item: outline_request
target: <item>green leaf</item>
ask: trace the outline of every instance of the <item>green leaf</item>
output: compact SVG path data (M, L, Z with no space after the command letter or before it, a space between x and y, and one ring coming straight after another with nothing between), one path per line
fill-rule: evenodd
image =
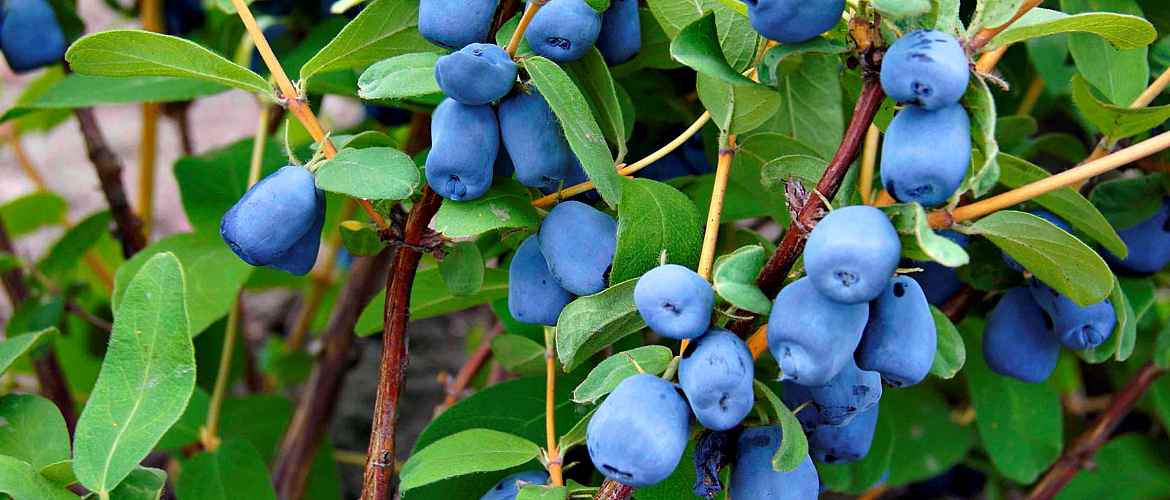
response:
M1078 355L1087 362L1095 364L1102 363L1112 358L1119 362L1128 359L1133 353L1136 342L1138 318L1126 294L1122 288L1119 279L1111 293L1109 299L1113 307L1116 319L1116 324L1110 338L1106 343L1089 350L1077 351Z
M1114 286L1114 278L1108 267L1099 255L1078 239L1040 217L1022 212L1006 210L998 212L979 220L970 227L972 233L985 236L1042 281L1082 306L1098 303L1108 297Z
M68 490L55 484L48 479L40 475L37 470L27 463L12 457L0 455L0 494L7 494L14 499L57 500L77 500L77 496Z
M604 59L598 50L591 49L583 58L565 65L564 68L577 86L584 94L598 123L609 142L617 148L616 161L620 162L627 153L626 141L629 133L622 112L614 80Z
M564 308L559 317L557 327L557 354L566 371L570 371L607 346L643 328L645 324L638 312L633 300L633 293L637 280L632 279L613 286L597 294L578 298Z
M951 411L942 395L929 385L921 385L885 392L882 397L880 413L892 422L894 447L888 483L891 488L937 476L957 464L966 457L977 439L973 427L959 425L952 420Z
M771 160L763 164L761 168L761 184L767 189L774 192L785 192L787 181L791 179L799 180L806 190L812 191L829 164L818 157L807 155L786 155Z
M674 356L672 350L664 346L651 345L637 348L612 355L601 362L590 372L586 379L573 390L573 401L583 404L593 404L612 391L626 378L642 373L657 375L662 374Z
M39 396L31 395L10 394L0 398L0 420L4 425L0 426L0 454L21 460L38 469L57 462L69 459L71 455L68 431L63 417L54 403Z
M809 456L808 442L800 423L795 415L768 386L755 379L754 388L757 401L766 402L771 409L781 428L782 437L780 445L772 459L772 466L774 470L781 472L789 472L800 466Z
M409 198L418 187L420 180L419 169L410 157L397 149L382 147L372 147L361 149L344 149L333 158L320 162L316 175L316 186L323 190L365 199L380 200L398 200Z
M238 499L275 500L276 496L263 458L249 442L237 439L225 441L216 451L199 453L185 462L176 487L176 494L185 500L227 500Z
M1170 368L1170 324L1159 332L1155 341L1155 346L1151 357L1155 364L1160 368L1165 369Z
M977 415L976 424L982 442L997 470L1006 477L1021 484L1030 484L1058 458L1062 449L1062 408L1059 393L1048 384L1031 384L993 373L984 360L981 349L982 321L965 321L963 325L963 335L972 358L965 371L971 402Z
M74 470L80 482L92 491L107 494L132 471L183 413L195 385L195 358L188 319L184 272L178 258L169 253L160 253L145 263L126 287L120 306L115 308L115 319L109 345L98 380L78 421L74 442L75 454Z
M469 296L479 291L483 284L485 264L484 259L477 245L473 242L459 242L449 248L444 259L440 261L438 267L449 291L456 296Z
M802 59L791 59L795 56L810 55L837 55L849 52L849 47L839 41L821 37L817 37L805 42L794 44L779 44L768 49L756 67L759 81L767 86L775 86L780 83L780 79L800 65Z
M885 18L894 19L899 19L922 16L927 14L932 10L931 0L875 0L871 5Z
M849 464L828 465L816 463L822 486L831 491L859 495L873 488L892 467L891 460L895 448L894 437L894 427L900 423L893 422L886 412L880 411L869 453L860 461Z
M670 51L673 58L703 74L720 79L729 84L743 86L754 86L759 84L732 68L723 55L717 30L715 12L710 12L699 19L691 23L681 30L671 43Z
M587 442L587 435L588 425L597 408L593 410L578 420L576 424L567 432L561 435L558 441L558 449L562 456L572 449Z
M1026 2L1026 0L980 0L978 3L968 31L970 33L975 33L981 29L998 27L1008 23Z
M684 28L702 17L709 11L714 11L720 44L725 58L736 71L745 71L754 59L760 38L751 26L749 20L737 9L730 8L719 0L650 0L646 3L668 37L672 39L677 37Z
M540 485L533 485L529 484L524 486L519 492L515 500L563 500L567 498L569 489L566 487L556 487Z
M246 140L196 156L183 157L174 164L174 175L178 183L184 210L191 225L199 232L218 234L220 223L223 216L246 192L253 141ZM262 163L262 177L289 163L281 145L275 141L270 141L265 145Z
M491 342L492 353L496 360L508 371L523 376L541 374L545 372L545 347L535 341L524 336L508 334L493 338Z
M419 270L415 278L411 294L410 317L413 321L439 316L466 309L506 297L508 289L508 270L495 268L485 269L483 285L476 294L468 296L457 296L448 289L439 269L435 267ZM382 332L383 326L385 299L385 292L383 289L363 311L355 328L355 332L362 337Z
M0 342L0 374L4 373L18 358L30 352L39 344L41 340L58 334L58 330L54 327L50 327L40 331L14 336Z
M620 179L605 141L605 137L596 121L584 96L564 70L550 60L538 56L524 60L524 67L553 111L564 130L565 136L573 152L594 184L598 192L610 207L616 207L621 200L621 188Z
M235 88L262 95L272 95L272 88L264 78L246 68L234 63L191 41L182 38L140 30L110 30L87 35L76 42L67 50L65 57L74 72L85 75L119 77L142 77L146 76L175 77L206 81Z
M841 111L844 99L840 83L841 59L835 55L806 54L799 59L799 63L778 72L774 94L778 95L780 104L778 111L768 123L768 130L782 133L794 138L813 148L819 157L825 159L831 158L837 150L845 129L845 119ZM742 105L737 98L737 107Z
M474 429L461 432L439 440L411 455L401 471L401 490L406 491L445 479L473 473L503 470L522 465L540 456L540 447L532 442L514 435L487 429Z
M434 76L434 67L441 54L426 52L400 55L383 60L367 68L361 75L358 81L358 96L367 100L390 99L405 99L442 93Z
M156 450L178 450L198 441L200 436L200 429L205 422L210 403L210 397L207 392L200 388L196 388L184 412L176 423L167 432L156 446Z
M685 195L669 185L647 179L622 178L622 199L618 214L617 245L609 281L616 283L635 278L659 265L665 254L665 262L692 268L698 264L702 236L701 229L702 221L696 207Z
M942 236L937 235L930 227L927 214L920 204L898 204L885 207L882 210L892 217L892 221L901 239L903 255L913 260L937 262L948 267L960 267L970 263L970 257L963 247Z
M60 487L66 487L78 483L72 469L72 459L67 459L46 465L38 470L39 474Z
M1131 433L1119 436L1108 442L1098 451L1093 461L1096 467L1078 472L1067 486L1056 498L1060 500L1071 500L1091 498L1107 498L1121 500L1133 500L1157 498L1170 488L1170 478L1164 473L1170 465L1170 460L1166 456L1164 442L1141 434Z
M365 66L387 58L409 53L439 50L421 37L416 28L419 8L417 0L375 0L367 5L356 18L349 22L337 36L300 68L300 79L305 80L324 72Z
M182 297L185 303L184 315L190 318L190 334L197 335L205 330L213 323L226 315L236 295L234 291L239 290L247 280L254 268L238 258L222 240L218 234L183 233L167 237L152 244L119 267L115 275L115 289L112 299L114 310L119 310L126 299L125 295L139 271L150 259L159 254L168 253L177 258L183 267L187 289Z
M761 315L766 315L770 312L772 303L756 284L756 278L765 263L766 253L764 248L758 244L739 248L730 254L720 256L715 263L712 284L717 294L733 306Z
M746 133L758 128L776 114L781 104L780 94L771 89L760 86L739 86L730 84L720 79L700 73L697 77L697 92L704 107L711 113L713 122L724 132L737 134Z
M1087 82L1079 75L1074 75L1071 84L1073 101L1082 116L1106 135L1111 143L1154 129L1170 118L1170 106L1164 106L1133 108L1114 105L1100 101L1093 94Z
M217 94L229 90L225 86L204 81L165 77L140 77L134 78L93 76L78 74L70 74L34 99L20 103L7 111L0 119L1 123L44 109L69 109L114 104L145 102L166 102L185 101Z
M84 256L102 237L108 234L112 218L110 212L102 211L91 215L67 230L53 245L46 256L38 263L38 267L43 274L51 279L60 280L68 277L69 273L73 271Z
M642 32L641 49L633 59L612 69L613 74L617 76L625 76L644 68L661 69L673 69L682 66L672 59L669 53L671 39L664 31L650 9L643 7L639 9L640 28ZM731 0L737 4L744 5L738 0ZM627 132L631 131L632 127L627 127Z
M1090 199L1095 207L1099 209L1108 223L1118 230L1128 229L1148 220L1161 210L1166 191L1164 174L1154 174L1138 177L1111 179L1098 184L1090 194Z
M944 313L932 305L931 312L937 334L937 345L936 352L930 373L943 379L952 379L965 364L967 359L966 348L957 328Z
M386 247L386 243L382 240L376 228L372 224L353 220L342 221L339 226L340 234L345 248L352 256L372 256L378 254Z
M110 494L110 499L127 500L159 500L167 481L167 475L165 471L159 469L144 467L138 467L129 474Z
M1073 228L1084 233L1116 255L1124 257L1129 254L1126 246L1104 215L1077 191L1070 188L1061 188L1031 199L1036 203L1047 209L1069 223ZM1001 170L1000 183L1010 188L1018 188L1024 185L1041 180L1050 176L1046 170L1022 159L1002 153L998 159ZM1130 199L1127 203L1140 204L1140 200Z
M993 50L1029 39L1065 33L1081 32L1098 36L1119 49L1132 49L1144 47L1154 42L1157 35L1154 26L1140 16L1119 14L1108 12L1092 12L1070 15L1054 10L1039 8L1034 8L990 41L985 50Z
M63 223L67 208L65 200L56 194L46 191L39 191L11 199L0 205L0 216L10 237L19 237L36 231L45 226L55 226Z
M1129 49L1118 49L1096 35L1085 33L1070 33L1069 38L1069 48L1078 71L1113 104L1128 107L1145 89L1150 73L1146 46ZM1141 9L1130 0L1061 0L1062 11L1072 14L1103 10L1113 11L1138 16L1142 14Z
M436 230L448 237L456 238L474 236L497 229L514 228L529 228L534 229L539 225L540 217L531 203L531 198L528 190L513 179L496 179L490 189L477 200L463 201L444 200L434 219L433 225Z
M963 98L962 103L970 115L972 144L974 149L972 154L973 172L967 180L963 190L970 189L976 197L982 197L994 187L1000 174L998 162L999 147L996 137L997 114L994 97L986 83L981 77L973 77Z

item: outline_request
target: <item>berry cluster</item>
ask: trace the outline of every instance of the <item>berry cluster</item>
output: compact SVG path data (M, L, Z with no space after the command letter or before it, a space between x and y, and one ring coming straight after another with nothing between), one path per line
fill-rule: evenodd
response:
M529 81L517 85L518 68L506 51L495 44L483 43L488 37L498 0L475 0L453 12L444 1L425 0L420 4L419 31L431 43L456 51L440 58L435 67L435 79L447 97L434 111L432 125L432 150L426 161L426 176L429 187L446 199L459 201L479 199L490 187L494 176L513 176L524 185L550 193L565 185L586 181L586 174L571 150L557 118L535 84ZM640 20L636 0L614 0L603 16L582 0L550 0L535 13L524 35L533 52L560 63L581 59L595 44L610 65L631 59L641 48ZM490 106L498 101L498 111Z
M55 64L63 58L66 48L65 35L53 9L47 0L8 0L0 5L0 48L10 68L19 74Z

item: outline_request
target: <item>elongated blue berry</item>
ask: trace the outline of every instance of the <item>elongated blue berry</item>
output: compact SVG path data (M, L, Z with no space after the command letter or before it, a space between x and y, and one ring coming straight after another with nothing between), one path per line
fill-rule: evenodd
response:
M713 328L695 342L693 346L685 352L679 366L679 382L699 423L709 430L724 431L739 425L751 410L754 404L754 360L745 342L729 331L719 328Z
M665 380L646 374L640 374L624 379L596 410L587 427L586 438L589 454L596 469L609 479L637 488L651 486L665 480L678 467L689 438L690 410L677 388Z
M943 205L960 188L969 168L971 155L970 120L966 111L961 105L956 104L931 111L917 108L906 108L898 113L888 128L883 143L881 163L881 177L884 188L897 201L905 203L916 202L928 207Z
M945 32L918 30L905 35L892 44L882 59L881 83L884 91L893 99L901 103L914 105L931 111L957 104L967 89L970 73L968 57L958 40Z
M836 209L817 224L809 236L804 256L805 267L810 281L820 293L835 301L848 304L867 302L877 297L886 287L900 260L901 246L899 236L887 216L881 211L872 207L862 205Z
M810 278L802 278L783 288L775 300L767 327L768 343L770 351L779 364L783 373L782 380L806 386L822 386L826 384L851 362L853 354L861 339L862 333L869 315L869 308L867 303L847 304L836 302L821 295L813 285Z
M1047 379L1055 368L1060 353L1060 344L1052 329L1053 325L1051 320L1035 301L1027 288L1021 287L1007 291L990 315L984 332L982 350L988 365L994 372L1030 383L1039 383Z
M879 373L884 381L896 387L915 385L920 382L929 374L937 348L937 333L929 305L923 292L916 281L906 276L898 276L893 279L885 292L871 303L869 320L858 350L855 356L861 368Z

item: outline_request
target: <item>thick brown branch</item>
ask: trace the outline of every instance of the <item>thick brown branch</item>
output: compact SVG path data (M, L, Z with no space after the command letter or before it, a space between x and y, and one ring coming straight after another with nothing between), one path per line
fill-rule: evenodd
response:
M380 500L392 498L395 487L396 432L399 415L399 400L405 381L405 372L408 358L406 351L406 328L409 317L410 293L422 254L414 247L420 244L430 222L440 206L441 198L427 186L421 198L410 212L403 235L405 245L397 250L392 273L387 283L383 338L383 350L380 369L380 375L362 494L362 500Z
M816 189L825 199L830 200L836 195L841 183L858 154L868 129L885 97L876 73L867 72L861 93L839 148L817 184ZM825 208L821 197L813 195L801 209L796 220L790 223L778 248L757 277L757 285L769 296L775 296L792 266L803 250L808 234Z
M147 241L142 220L135 214L128 200L122 178L122 162L108 145L91 108L78 108L73 110L85 142L88 156L94 166L101 186L117 228L117 236L121 243L124 256L128 258L145 248Z
M1144 365L1124 388L1114 396L1105 412L1098 417L1093 426L1080 436L1072 446L1068 448L1057 462L1034 488L1028 498L1032 500L1047 500L1055 497L1075 476L1079 471L1089 465L1097 452L1109 439L1113 432L1124 418L1130 412L1150 386L1167 371L1152 364Z
M68 431L72 436L76 422L76 414L74 402L68 388L65 377L52 344L30 356L39 385L41 395L53 402L58 408L65 420ZM0 276L3 285L14 310L31 298L23 271L17 266ZM0 219L0 251L15 256L15 248L4 224Z
M615 482L611 480L605 480L595 495L593 500L628 500L632 495L634 491L632 487Z
M322 438L330 424L346 377L352 365L353 329L361 313L381 287L393 252L386 249L375 257L361 257L354 260L349 279L341 292L323 339L324 346L300 400L292 421L284 437L274 469L273 482L280 500L296 500L302 498L309 469Z

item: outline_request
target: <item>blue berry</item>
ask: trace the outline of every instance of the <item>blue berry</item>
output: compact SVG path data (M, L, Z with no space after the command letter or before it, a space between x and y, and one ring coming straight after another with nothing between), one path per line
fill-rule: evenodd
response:
M603 15L601 29L596 45L608 64L617 65L628 61L637 55L641 48L641 24L637 0L611 0L610 6Z
M222 218L220 228L221 236L237 256L254 266L271 266L293 274L302 275L310 272L316 260L324 218L325 204L323 193L316 188L312 174L300 166L286 166L263 179L245 193L241 198Z
M516 80L517 66L503 49L496 45L483 43L472 43L456 52L440 57L435 65L435 78L441 90L449 97L466 105L481 105L488 104L505 96L511 89Z
M545 258L541 253L538 237L534 235L527 238L517 250L511 261L509 269L508 300L509 312L518 321L531 324L555 325L562 310L575 297L562 288L549 271Z
M65 35L48 0L7 0L5 4L0 4L0 18L4 19L0 27L0 47L9 66L14 72L23 73L60 62L64 56L66 45Z
M809 456L795 469L788 472L777 472L772 465L772 458L781 445L782 433L779 426L748 427L741 434L738 441L738 447L732 471L729 491L731 498L753 500L757 499L780 500L814 500L818 498L820 490L820 483L817 471Z
M597 409L587 426L586 439L589 454L596 469L609 479L636 488L651 486L665 480L678 466L689 440L690 410L677 388L665 380L646 374L640 374L624 379Z
M455 201L473 200L479 198L490 188L500 141L499 126L495 111L489 106L469 106L448 98L437 107L433 115L431 130L433 145L427 158L425 171L428 184L440 196Z
M421 35L433 44L449 49L458 50L469 44L487 41L499 0L463 0L457 3L446 0L421 0L419 6L419 17L418 28Z
M525 39L535 53L557 62L571 62L582 58L597 41L602 29L602 16L583 0L548 0L534 16L525 34Z
M861 205L842 208L833 211L815 226L808 239L804 256L805 266L809 279L819 292L832 300L847 304L868 302L882 293L896 269L900 259L901 247L899 236L887 216L876 208Z
M969 168L971 157L970 119L962 105L955 104L932 111L916 108L907 108L900 111L889 125L883 142L881 164L881 177L884 188L897 201L905 203L917 202L927 207L943 205L960 188Z
M515 167L516 178L522 185L544 189L557 189L573 174L577 164L560 124L551 108L535 86L529 85L528 92L518 91L504 99L499 105L499 120L504 145Z
M695 272L686 267L675 264L666 264L648 271L637 282L634 293L634 301L642 318L652 330L662 336L674 339L685 339L696 338L706 333L710 325L712 312L714 305L714 293L709 283Z
M1062 344L1072 350L1092 349L1102 344L1111 337L1117 321L1113 305L1108 299L1088 306L1081 306L1066 296L1033 278L1030 282L1030 288L1033 299L1052 319L1054 332Z
M739 425L750 412L754 404L753 382L754 378L754 360L745 342L729 331L719 328L713 328L694 343L683 356L678 369L679 382L698 421L705 428L716 431L724 431Z
M910 386L919 383L929 374L937 348L937 333L930 306L917 282L907 276L898 276L893 279L885 292L870 304L870 317L858 350L855 356L861 368L878 372L884 381L896 387Z
M608 280L608 275L616 248L616 221L610 216L586 204L574 201L565 201L553 208L542 223L539 232L540 249L548 264L551 272L564 289L578 296L590 295L605 290Z
M996 373L1031 383L1043 382L1050 376L1057 363L1060 351L1060 344L1052 329L1052 321L1036 302L1027 288L1020 287L1008 290L989 316L984 333L982 348L988 366Z
M887 95L901 103L914 105L927 110L935 110L957 104L966 91L970 73L968 57L958 40L945 32L918 30L910 33L896 40L885 54L882 61L881 84Z
M869 315L869 307L867 303L847 304L836 302L821 295L813 285L810 278L802 278L782 289L775 300L767 327L769 349L783 371L782 380L806 386L822 386L829 383L847 364L851 363L853 354L859 343Z
M840 21L845 7L845 0L742 0L747 4L750 23L757 32L766 38L786 44L793 44L810 40L831 29Z

